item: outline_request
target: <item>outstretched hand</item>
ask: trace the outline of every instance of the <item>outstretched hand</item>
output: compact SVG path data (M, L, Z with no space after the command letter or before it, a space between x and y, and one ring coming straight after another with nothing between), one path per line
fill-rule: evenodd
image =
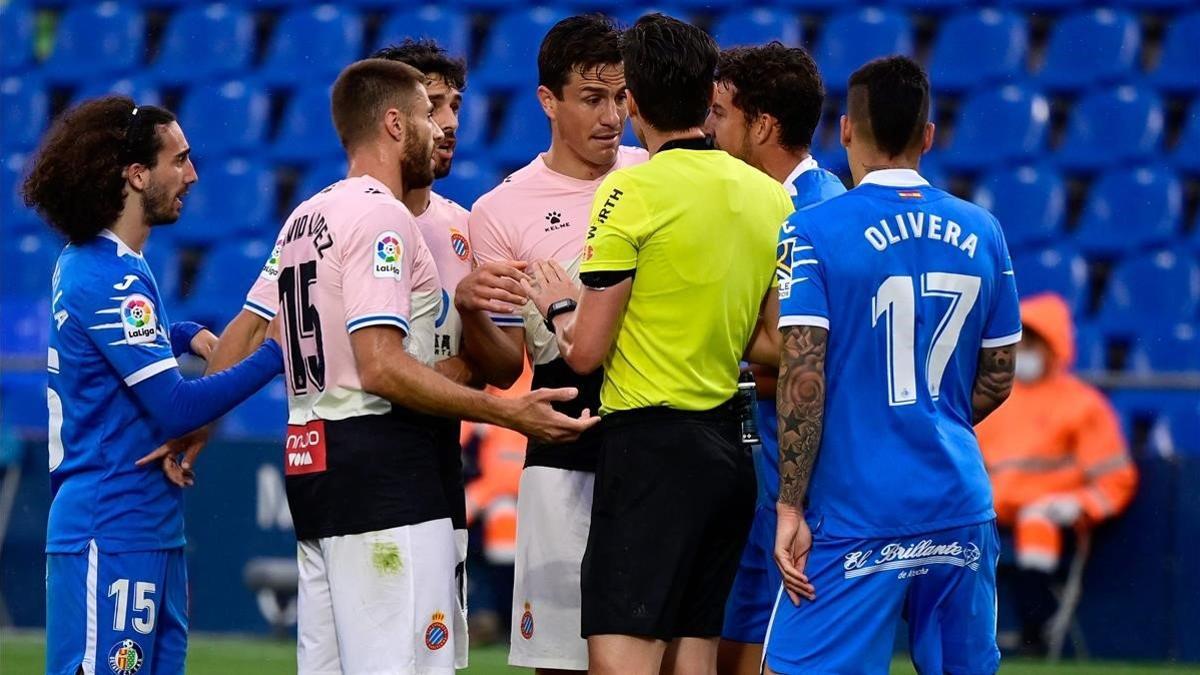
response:
M515 406L512 428L536 439L552 443L568 442L577 438L584 432L599 423L600 417L591 415L590 410L585 409L579 418L574 418L554 410L550 403L574 399L579 394L576 388L558 388L556 389L538 389L513 400Z
M203 427L193 432L169 441L150 453L137 460L136 465L141 466L160 460L165 475L171 482L180 487L191 487L195 482L194 462L208 440L210 433L209 427Z

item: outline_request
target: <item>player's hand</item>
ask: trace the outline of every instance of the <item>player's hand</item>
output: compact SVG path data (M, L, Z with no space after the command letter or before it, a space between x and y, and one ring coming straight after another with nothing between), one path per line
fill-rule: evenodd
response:
M572 400L579 394L576 388L558 388L556 389L538 389L515 399L502 399L511 403L510 423L505 425L535 439L553 443L567 442L575 439L586 430L596 425L601 419L597 416L592 416L586 408L578 419L556 412L551 406L552 402Z
M203 427L184 436L171 440L137 461L135 465L142 466L157 461L161 461L163 470L169 480L180 487L191 487L195 481L194 466L196 458L208 441L210 433L210 427Z
M812 547L812 534L801 510L787 504L777 503L777 529L774 553L775 560L783 575L784 587L794 605L798 605L802 597L810 601L815 600L815 589L805 572L808 556Z
M521 281L526 278L524 271L527 265L524 261L510 261L506 262L489 262L479 266L460 281L456 288L454 301L457 309L461 312L471 311L515 314L528 300L526 293L522 288Z
M205 328L199 331L192 339L189 344L191 352L197 356L207 361L217 346L218 342L218 337L211 331Z
M566 271L556 260L536 261L531 267L530 279L522 281L522 285L526 293L534 303L541 315L545 316L550 305L557 301L569 298L578 300L580 293L580 288Z
M268 324L264 339L271 339L276 341L276 343L282 346L282 340L281 333L282 329L281 324L281 318L282 313L280 311Z

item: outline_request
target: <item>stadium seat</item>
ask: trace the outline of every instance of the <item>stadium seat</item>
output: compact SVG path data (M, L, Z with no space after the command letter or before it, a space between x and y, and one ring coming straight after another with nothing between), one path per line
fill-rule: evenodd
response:
M1166 91L1183 93L1200 91L1200 67L1197 67L1197 51L1200 47L1200 10L1176 17L1166 24L1166 33L1157 67L1149 73L1150 80L1157 87Z
M156 235L149 238L143 250L143 254L153 274L163 301L170 307L175 305L181 294L182 287L183 265L182 255L176 245L169 236ZM166 232L159 231L160 235Z
M18 152L0 156L0 238L6 238L44 228L35 212L25 207L20 191L22 182L26 169L27 156Z
M1130 8L1137 11L1178 10L1195 7L1195 0L1114 0L1113 4Z
M464 102L458 116L459 126L456 132L456 157L473 156L486 154L486 144L488 140L488 128L490 112L490 99L485 95L477 93L472 90L464 95Z
M251 65L255 50L255 22L251 13L235 5L218 4L189 6L173 14L167 26L158 57L152 65L152 72L161 81L171 83L186 83L238 76Z
M0 378L0 426L28 435L32 438L45 438L48 421L48 413L46 394L48 375L44 369L38 372L18 372L6 373L4 378Z
M894 7L901 8L910 12L932 14L939 14L951 11L962 7L963 3L959 0L890 0L889 4Z
M140 63L144 53L146 27L144 17L140 11L116 2L109 1L96 4L72 5L62 16L58 25L53 52L41 69L48 80L58 83L86 82L98 77L114 76L133 69Z
M537 72L537 52L544 36L554 24L566 16L561 9L546 7L514 9L502 15L493 23L478 60L478 66L471 75L472 82L486 92L497 90L512 90L536 82Z
M1158 422L1152 430L1150 436L1151 449L1165 456L1184 455L1195 457L1200 456L1200 407L1193 403L1172 408L1159 418Z
M1108 334L1130 337L1152 331L1165 329L1179 323L1194 321L1200 303L1200 267L1191 256L1171 249L1131 257L1116 265L1103 296L1097 322Z
M1075 336L1076 356L1074 364L1074 369L1081 372L1096 371L1104 371L1108 369L1107 360L1107 345L1103 333L1090 324L1082 324L1076 326Z
M1189 110L1180 135L1171 154L1172 163L1180 170L1186 173L1194 175L1200 175L1200 96L1193 103Z
M1090 255L1118 257L1143 249L1168 243L1180 230L1183 206L1183 191L1178 177L1168 169L1156 166L1141 167L1119 167L1104 174L1092 186L1074 238L1081 250Z
M0 295L0 347L6 359L17 359L27 362L41 360L40 370L44 370L49 338L51 318L49 288L46 293L35 295L16 295L8 294ZM10 377L11 372L4 372L4 378ZM40 399L45 402L44 391Z
M347 173L347 164L345 160L339 160L319 163L308 170L297 184L291 207L293 208L333 184L345 178Z
M184 199L184 207L180 220L170 231L175 241L186 244L204 245L226 241L231 237L240 238L248 235L273 236L278 228L275 217L277 202L276 181L273 171L259 162L234 158L208 164L199 172L200 178Z
M1045 292L1053 292L1063 297L1076 316L1085 308L1088 291L1088 265L1084 258L1073 248L1068 245L1058 245L1052 247L1013 255L1013 265L1019 291L1023 298Z
M1076 8L1084 4L1084 0L1000 0L998 4L1023 11L1032 11L1040 13L1062 12Z
M995 163L1031 160L1044 149L1050 116L1050 106L1045 97L1036 91L1020 85L1011 84L996 88L985 88L969 97L959 113L951 140L943 155L945 163L951 170L971 172L980 170Z
M162 105L162 97L156 83L147 77L126 77L108 82L101 80L84 83L76 89L72 97L72 105L76 105L90 99L108 95L120 95L129 97L139 105Z
M356 12L331 4L297 7L284 15L274 30L265 60L259 74L266 82L274 85L293 86L307 81L330 85L342 68L361 57L363 50L363 21Z
M0 243L0 258L8 263L0 266L0 291L9 296L18 296L48 298L51 293L51 281L53 270L59 254L65 243L47 230L3 239Z
M193 320L209 326L224 326L241 308L242 302L268 257L273 246L273 239L244 241L230 240L215 246L204 258L197 274L191 294L179 318Z
M627 6L626 0L559 0L556 4L570 9L574 12L595 11L601 11L612 17L614 11L619 10Z
M1142 332L1134 339L1129 360L1129 367L1134 373L1143 374L1162 372L1187 371L1200 373L1200 337L1194 324L1182 323L1159 330Z
M426 38L434 40L451 55L465 58L468 54L470 46L471 24L469 16L454 9L433 4L405 10L390 16L381 27L378 34L377 49L401 42L406 38Z
M6 152L30 149L37 145L43 130L48 126L50 110L50 95L43 83L35 76L12 76L0 79L0 145Z
M912 30L906 15L891 10L872 7L844 12L834 16L825 23L814 57L823 74L826 90L837 95L844 92L851 73L866 62L876 57L893 54L911 54L913 50Z
M1148 159L1159 150L1164 133L1165 119L1163 104L1157 93L1150 89L1130 84L1093 91L1074 106L1064 141L1055 156L1063 167L1072 170L1093 171L1115 164Z
M739 8L745 11L743 3L738 0L672 0L673 4L688 13L716 11L718 12Z
M34 63L34 45L36 28L34 11L23 2L14 1L0 6L0 46L0 71L7 73L15 73Z
M551 140L549 122L533 90L519 93L510 98L508 108L504 115L496 142L492 145L489 156L502 166L515 167L523 165L532 160L534 156L548 148Z
M286 435L288 411L286 386L281 376L274 379L264 387L224 416L217 426L217 436L222 439L232 441L281 441Z
M630 26L643 16L655 13L659 13L686 21L689 16L689 12L681 7L669 6L651 6L637 5L631 6L626 4L612 14L615 18L618 26L624 28Z
M485 161L455 160L451 172L448 176L437 181L433 187L436 192L469 210L476 199L496 186L499 180L496 169Z
M921 158L919 166L919 174L935 187L946 188L950 182L942 162L940 153L932 150ZM845 164L845 153L844 148L840 148L841 162L835 162L834 165L840 168L841 164ZM828 165L822 165L826 169L838 173Z
M1096 84L1120 79L1133 74L1140 47L1140 32L1135 18L1125 11L1102 8L1073 13L1061 20L1054 28L1047 46L1042 68L1037 75L1038 82L1052 92L1070 92L1082 90Z
M771 3L776 6L799 11L805 13L822 13L830 11L845 9L848 3L844 1L832 0L775 0Z
M751 9L733 9L716 21L711 30L713 37L722 48L743 45L757 45L777 40L788 46L798 46L801 41L801 27L796 17L784 11L769 8L760 7Z
M938 91L959 92L973 88L982 83L1014 79L1022 72L1028 49L1028 38L1025 20L1008 11L987 8L965 10L942 22L933 49L929 67L931 80Z
M180 123L198 157L214 157L257 150L265 141L270 113L270 100L266 91L259 89L256 83L239 80L232 80L227 82L200 85L191 89L179 110Z
M1067 191L1062 177L1054 168L1044 165L1027 165L1013 168L998 168L988 173L977 185L973 200L996 216L1002 226L1010 250L1020 250L1035 245L1046 244L1061 236L1065 220L1067 200Z
M330 88L329 84L316 84L300 89L293 94L286 106L278 132L268 153L278 160L288 162L307 162L311 160L336 158L344 154L332 122Z

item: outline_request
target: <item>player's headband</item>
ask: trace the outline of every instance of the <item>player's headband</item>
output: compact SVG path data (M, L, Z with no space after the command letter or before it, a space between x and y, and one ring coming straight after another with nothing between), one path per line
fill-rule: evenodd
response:
M124 150L126 158L132 158L134 149L133 136L139 119L139 107L135 104L129 115L125 130L124 141Z

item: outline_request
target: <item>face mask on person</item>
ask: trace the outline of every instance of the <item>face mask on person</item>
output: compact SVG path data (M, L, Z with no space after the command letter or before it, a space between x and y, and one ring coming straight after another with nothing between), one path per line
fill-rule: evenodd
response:
M1042 351L1030 349L1018 349L1015 366L1015 377L1020 381L1027 384L1035 382L1043 377L1046 367L1045 361Z

